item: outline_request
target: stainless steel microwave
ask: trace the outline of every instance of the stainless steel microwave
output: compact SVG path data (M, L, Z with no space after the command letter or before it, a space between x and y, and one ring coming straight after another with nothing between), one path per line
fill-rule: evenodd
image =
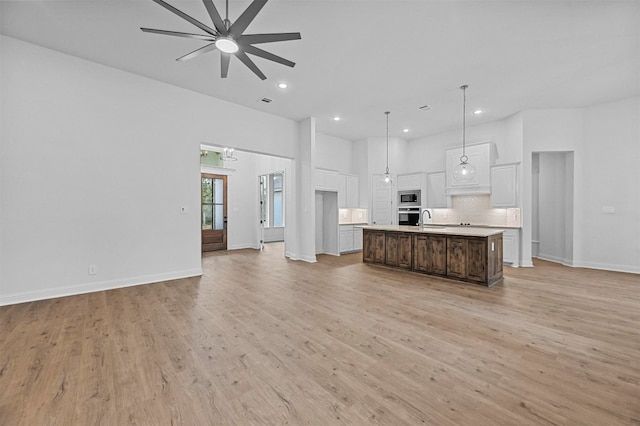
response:
M398 191L398 207L415 206L421 206L421 190L413 190L409 191Z

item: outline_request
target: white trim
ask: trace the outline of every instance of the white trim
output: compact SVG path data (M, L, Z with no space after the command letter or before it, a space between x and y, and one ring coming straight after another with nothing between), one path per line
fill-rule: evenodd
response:
M609 264L596 262L571 262L565 259L555 258L551 256L539 255L537 258L544 260L562 264L569 267L580 268L593 269L616 272L640 274L640 268L636 266L628 265Z
M218 167L202 165L201 168L201 173L210 174L227 175L231 175L237 170L233 169L224 167Z
M236 245L230 246L226 249L228 250L232 250L249 249L260 249L260 248L259 244L238 244Z
M202 268L188 269L190 270L176 271L167 273L150 275L90 283L33 291L23 292L0 296L0 306L29 302L40 300L62 297L109 290L120 288L142 285L203 275Z
M571 260L566 259L550 255L547 255L543 253L539 253L537 257L538 258L544 260L562 264L566 266L573 266L573 264Z
M610 271L628 273L636 274L640 274L640 267L631 265L625 265L611 264L595 262L574 262L573 267L577 267L593 269Z

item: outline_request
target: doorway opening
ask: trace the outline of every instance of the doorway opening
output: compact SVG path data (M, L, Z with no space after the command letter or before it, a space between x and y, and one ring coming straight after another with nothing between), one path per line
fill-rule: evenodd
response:
M571 266L573 262L574 172L574 152L533 152L532 157L532 257L543 259Z
M259 176L260 212L261 242L261 249L264 243L279 242L284 241L285 235L285 210L284 171L280 171Z
M202 173L201 176L201 243L202 251L227 250L227 176Z

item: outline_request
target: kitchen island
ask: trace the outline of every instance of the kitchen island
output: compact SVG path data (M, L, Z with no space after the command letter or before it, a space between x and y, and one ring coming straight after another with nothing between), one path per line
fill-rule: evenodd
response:
M490 287L503 280L502 229L471 227L462 227L379 225L363 226L363 262L383 265L410 270L416 272L485 285Z

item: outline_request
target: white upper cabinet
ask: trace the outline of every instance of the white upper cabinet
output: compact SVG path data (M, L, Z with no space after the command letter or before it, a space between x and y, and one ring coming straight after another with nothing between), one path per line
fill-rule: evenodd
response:
M339 189L339 175L337 171L328 170L320 169L315 169L315 189L321 191L337 192Z
M494 208L503 208L518 207L517 189L518 183L518 166L517 162L512 164L499 165L491 167L491 206Z
M462 147L446 150L446 195L453 195L478 194L489 194L491 191L491 185L490 168L493 158L492 153L493 145L490 141L481 144L466 146L465 153L468 158L468 163L474 166L476 170L474 179L468 182L458 182L454 177L454 169L460 162L460 158L463 152Z
M447 208L446 189L446 179L445 172L440 172L436 173L429 173L427 176L427 201L425 205L426 208Z
M423 173L414 173L410 174L397 174L397 190L420 190L424 189L423 185L425 174Z
M340 174L339 177L338 200L339 208L359 208L359 176Z

